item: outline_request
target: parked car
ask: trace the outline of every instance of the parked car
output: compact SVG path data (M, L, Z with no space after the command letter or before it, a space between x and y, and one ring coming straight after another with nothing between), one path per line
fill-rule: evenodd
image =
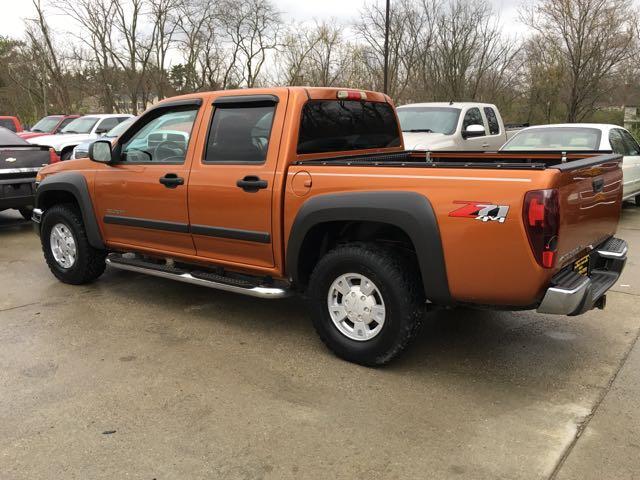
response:
M123 121L110 130L101 137L98 138L109 139L114 139L118 137L134 122L137 117L133 117ZM83 142L76 146L73 150L71 157L71 159L86 158L88 157L89 149L91 144L97 140L92 139Z
M40 119L35 125L28 130L23 131L19 133L19 136L24 139L34 138L58 133L72 121L81 116L77 115L50 115Z
M0 116L0 126L9 130L15 133L22 132L23 128L21 123L17 116Z
M128 119L133 117L133 115L125 114L102 114L100 115L87 115L76 119L72 121L57 134L33 138L28 140L30 143L52 147L63 161L70 159L74 148L80 143L90 139L96 139L106 133L120 123Z
M383 365L398 355L418 331L426 306L476 305L506 309L534 309L547 314L577 315L605 305L605 292L616 283L626 259L627 244L615 236L621 209L621 156L576 153L565 163L562 155L449 152L434 152L429 163L421 152L405 151L395 111L386 95L368 91L293 87L205 92L164 100L150 109L114 142L99 139L90 146L90 158L48 166L39 173L35 217L47 265L60 281L77 285L96 280L109 266L261 298L280 298L295 293L306 294L315 328L326 345L342 358L366 365ZM180 119L182 137L154 136L174 119Z
M53 150L46 147L32 145L19 137L13 132L0 126L0 211L8 209L17 209L25 219L30 219L35 201L34 195L35 191L34 185L37 172L44 166L59 161L59 159Z
M640 206L640 146L628 130L616 125L600 124L557 124L532 127L522 130L503 146L502 150L508 152L545 150L550 151L588 151L613 152L623 156L623 200L635 199L636 205Z
M504 125L500 112L495 105L480 103L451 103L426 103L410 104L398 107L397 111L403 134L405 146L408 150L451 151L497 151L515 132Z

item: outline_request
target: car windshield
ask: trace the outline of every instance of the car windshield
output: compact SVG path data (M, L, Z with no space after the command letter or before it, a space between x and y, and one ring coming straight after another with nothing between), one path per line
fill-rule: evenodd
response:
M120 123L105 134L104 137L113 138L119 137L137 118L131 118Z
M45 117L41 119L31 128L30 132L44 133L48 133L53 131L58 124L61 118L57 117L49 116L50 117Z
M98 121L100 119L96 117L81 117L73 121L63 128L61 132L64 133L77 134L90 133L92 129Z
M524 130L516 134L502 149L504 151L524 151L537 150L560 151L582 150L583 151L594 151L599 150L601 135L600 129L580 127L560 127L556 128L533 128Z
M455 133L461 111L460 109L449 107L402 107L397 110L402 131L410 133L420 132L431 133L438 133L448 135Z

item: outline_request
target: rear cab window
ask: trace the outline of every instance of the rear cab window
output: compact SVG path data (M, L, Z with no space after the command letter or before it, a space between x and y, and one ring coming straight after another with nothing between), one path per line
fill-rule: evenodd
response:
M297 148L297 154L313 154L399 147L402 143L397 118L393 107L387 103L362 100L309 100L302 109L301 122Z

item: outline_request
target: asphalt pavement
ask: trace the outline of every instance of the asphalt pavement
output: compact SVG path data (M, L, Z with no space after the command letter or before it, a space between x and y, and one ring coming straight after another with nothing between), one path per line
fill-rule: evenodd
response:
M313 331L301 300L259 300L111 269L95 283L77 288L57 282L45 265L37 237L17 213L0 212L0 480L27 479L365 479L634 479L640 476L640 209L629 204L624 210L618 235L631 245L626 272L609 295L607 309L572 318L539 315L534 312L493 312L462 309L430 313L421 336L406 355L385 369L368 369L341 361L325 349Z

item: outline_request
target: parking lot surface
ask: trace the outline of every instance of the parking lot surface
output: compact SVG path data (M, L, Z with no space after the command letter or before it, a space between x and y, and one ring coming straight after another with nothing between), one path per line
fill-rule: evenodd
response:
M405 356L385 369L368 369L338 360L325 349L313 331L301 300L263 301L111 269L93 285L74 287L57 282L43 262L39 241L28 224L12 213L0 212L0 479L110 479L411 478L537 479L542 478L640 478L640 347L635 346L640 329L640 208L626 206L618 235L629 242L630 256L625 273L608 297L607 309L572 318L537 315L533 312L495 312L460 309L430 313L421 336Z

